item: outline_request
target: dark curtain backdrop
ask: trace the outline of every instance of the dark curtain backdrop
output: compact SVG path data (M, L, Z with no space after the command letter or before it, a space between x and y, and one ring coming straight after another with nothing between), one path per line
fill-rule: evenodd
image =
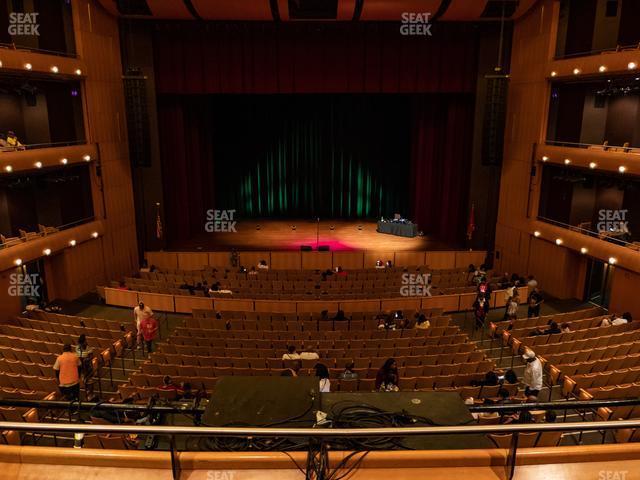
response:
M258 22L236 23L198 23L190 21L159 23L155 26L154 45L157 90L159 94L246 93L356 93L473 92L475 87L478 35L474 25L451 22L432 25L432 36L404 36L399 33L400 23L351 22L320 23L306 22L264 23Z
M474 101L472 95L299 95L253 96L160 96L158 107L165 196L166 230L169 243L186 239L203 232L207 209L235 209L240 218L274 216L340 218L378 218L400 212L417 221L421 229L445 241L460 242L464 237L466 219Z
M422 230L452 244L462 244L466 232L472 148L474 105L474 97L470 95L450 96L418 96L413 103L411 145L413 217Z
M218 112L212 124L202 126L213 135L216 164L216 206L223 209L236 209L241 217L289 216L294 217L367 218L389 216L396 212L407 212L409 195L409 98L405 96L359 95L281 95L277 96L228 96L216 97L208 101L211 110Z

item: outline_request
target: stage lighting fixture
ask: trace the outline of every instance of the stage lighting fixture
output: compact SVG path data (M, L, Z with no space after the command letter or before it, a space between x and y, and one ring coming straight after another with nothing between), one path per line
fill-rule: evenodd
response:
M25 63L24 66L25 69L28 70L32 70L32 64L30 63Z
M84 161L89 162L91 160L91 156L87 154L88 155L84 155L83 158Z
M589 250L585 247L582 247L580 251L581 251L582 254L586 254L588 251Z
M76 69L75 72L76 75L82 75L82 71L80 69Z
M99 235L98 232L94 232L90 235L94 238L98 238Z

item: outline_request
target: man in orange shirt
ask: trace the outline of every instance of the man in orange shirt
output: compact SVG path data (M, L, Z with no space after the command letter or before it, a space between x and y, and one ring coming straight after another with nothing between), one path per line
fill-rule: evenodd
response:
M70 344L63 345L63 353L57 357L56 361L53 367L59 383L59 388L63 397L70 400L79 400L80 394L80 384L81 362L78 356L73 352Z
M153 346L153 341L156 337L158 329L158 324L153 316L149 316L142 319L140 323L140 331L145 342L148 352L151 353Z

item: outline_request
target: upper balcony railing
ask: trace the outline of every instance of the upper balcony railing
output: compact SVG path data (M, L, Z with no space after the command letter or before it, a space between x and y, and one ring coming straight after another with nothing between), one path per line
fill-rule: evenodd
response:
M14 43L4 43L0 42L0 48L28 52L65 57L72 58L76 58L79 56L74 52L70 52L56 51L38 48L34 48L25 46L17 45Z
M553 60L558 60L574 58L595 55L607 53L613 53L627 51L631 51L640 49L640 43L636 44L626 45L618 45L614 47L602 49L597 49L580 52L571 53L567 54L555 55Z
M626 145L611 145L607 143L603 144L593 144L562 141L550 140L545 140L545 144L555 146L597 150L640 155L640 147L633 147Z
M583 222L577 225L572 225L541 216L537 216L538 220L595 238L621 246L630 248L637 251L640 251L640 242L633 242L630 238L630 233L617 230L608 230L604 228L600 229L594 229L592 222Z

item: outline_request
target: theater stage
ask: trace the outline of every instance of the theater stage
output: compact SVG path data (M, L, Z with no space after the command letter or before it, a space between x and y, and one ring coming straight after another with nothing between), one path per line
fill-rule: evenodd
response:
M235 226L236 232L203 233L189 240L172 244L168 250L191 251L195 250L212 251L227 251L233 248L240 250L299 250L301 245L310 245L315 251L317 239L317 223L312 220L278 220L257 219L253 220L238 221ZM461 246L445 244L428 235L409 238L380 233L376 232L377 222L370 221L338 220L321 220L319 224L319 246L330 246L331 251L358 250L416 251L433 250L451 250ZM295 225L295 230L291 227Z

